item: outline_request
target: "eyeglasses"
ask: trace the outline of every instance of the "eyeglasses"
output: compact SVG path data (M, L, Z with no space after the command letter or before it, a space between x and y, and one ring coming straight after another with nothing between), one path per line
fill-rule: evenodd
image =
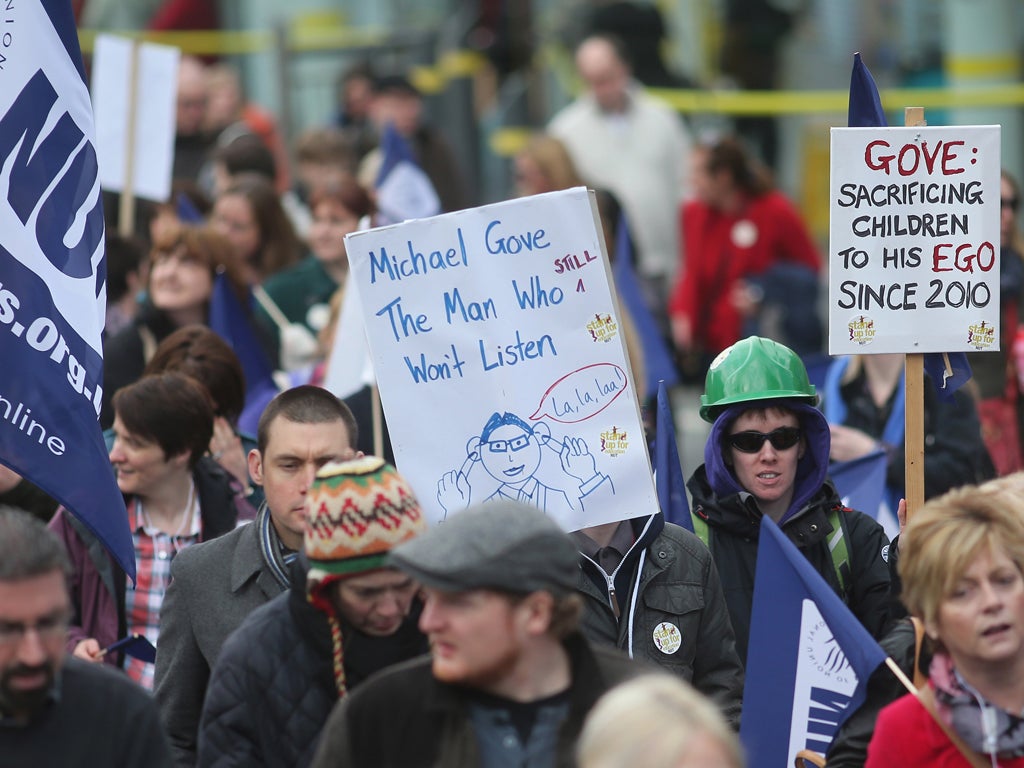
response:
M796 427L781 427L766 433L755 431L745 431L729 435L725 438L733 448L745 453L758 453L767 439L775 450L786 450L796 446L801 437L801 430Z
M1011 197L1009 198L1001 198L1001 208L1008 208L1013 211L1017 211L1019 206L1020 200L1018 197Z
M509 440L498 440L488 441L484 443L492 453L502 453L511 451L515 452L523 449L529 444L529 435L522 435Z
M59 640L64 640L70 619L70 614L62 612L41 618L35 624L27 625L23 623L0 620L0 646L15 645L21 642L26 636L30 630L34 630L43 642Z

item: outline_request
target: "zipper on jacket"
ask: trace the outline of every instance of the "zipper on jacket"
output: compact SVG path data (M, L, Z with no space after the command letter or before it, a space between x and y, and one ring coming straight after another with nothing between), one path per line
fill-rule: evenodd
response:
M613 578L606 575L607 589L611 609L617 621L621 618L621 613L618 604Z

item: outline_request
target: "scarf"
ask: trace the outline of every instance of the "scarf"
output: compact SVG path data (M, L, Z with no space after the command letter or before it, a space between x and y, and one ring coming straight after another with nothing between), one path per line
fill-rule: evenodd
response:
M265 501L259 509L255 520L252 524L257 526L258 537L261 554L275 580L286 590L289 585L288 569L297 557L297 552L286 551L273 525L267 505Z
M990 703L958 674L948 653L935 653L930 666L929 676L935 691L935 700L938 713L943 722L965 741L967 745L976 752L989 755L995 754L1002 759L1024 757L1024 717L1008 712Z

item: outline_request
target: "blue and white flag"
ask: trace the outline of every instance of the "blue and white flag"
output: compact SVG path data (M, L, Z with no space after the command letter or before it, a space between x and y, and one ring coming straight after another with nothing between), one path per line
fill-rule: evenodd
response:
M748 768L775 768L792 765L795 754L804 748L824 754L841 723L863 700L868 677L886 659L886 654L842 601L769 517L763 516L760 529L740 737L749 758Z
M850 88L848 106L848 127L878 127L887 125L887 119L883 110L875 81L864 63L859 53L855 53ZM954 353L930 353L924 355L923 364L930 377L938 395L946 402L952 401L954 392L966 383L973 376L965 352Z
M664 338L646 302L638 279L633 268L632 241L627 219L623 212L618 223L615 248L615 259L612 269L615 286L633 321L642 347L646 381L641 383L645 398L653 397L659 391L659 382L663 380L670 388L678 383L678 373Z
M656 490L661 510L666 520L681 526L692 532L694 528L689 508L676 438L675 426L668 392L665 380L658 383L655 449L655 472Z
M390 122L384 126L381 140L382 164L376 181L377 207L384 224L400 223L406 220L432 217L441 213L441 203L432 183L416 161L408 144Z
M6 374L0 378L0 461L47 491L96 535L132 580L135 574L134 550L123 499L112 472L98 420L102 395L103 367L101 336L106 302L104 227L92 113L72 11L68 0L20 0L0 6L0 255L0 357Z

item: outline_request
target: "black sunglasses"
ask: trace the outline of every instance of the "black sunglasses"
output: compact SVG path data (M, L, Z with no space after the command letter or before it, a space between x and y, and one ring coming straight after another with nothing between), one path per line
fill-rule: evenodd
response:
M787 450L797 445L801 436L801 430L797 427L781 427L766 433L755 431L745 431L728 435L726 439L731 446L744 453L756 453L760 451L765 441L769 441L775 450Z
M1013 211L1017 211L1019 206L1020 201L1018 197L1012 197L1008 198L1001 198L1001 208L1009 208Z

